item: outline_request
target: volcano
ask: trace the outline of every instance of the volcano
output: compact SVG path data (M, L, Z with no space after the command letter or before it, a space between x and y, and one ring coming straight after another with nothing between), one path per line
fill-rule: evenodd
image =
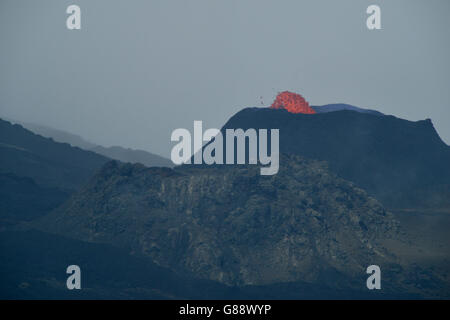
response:
M418 121L410 121L390 116L351 110L342 110L330 112L318 112L312 116L300 113L293 114L284 108L246 108L234 115L224 126L222 130L241 128L244 131L250 128L257 130L267 128L279 128L279 147L281 153L299 155L306 158L327 161L331 170L348 181L352 181L389 207L448 207L450 191L450 148L441 140L430 119Z
M310 107L308 102L299 94L287 91L285 91L278 94L275 100L272 104L270 108L275 109L284 109L291 113L298 114L296 113L310 114L314 114L317 112Z

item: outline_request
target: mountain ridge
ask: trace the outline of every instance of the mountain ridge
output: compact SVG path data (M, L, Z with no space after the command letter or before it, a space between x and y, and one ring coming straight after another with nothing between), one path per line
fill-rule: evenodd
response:
M11 124L10 122L0 119L0 172L7 173L13 173L19 176L30 177L37 183L46 187L56 187L68 190L75 190L80 186L99 168L110 159L96 153L72 146L66 143L62 143L56 142L52 139L38 135L18 124Z
M384 114L378 111L371 109L369 109L357 107L353 105L342 103L337 103L333 104L328 104L320 106L311 106L312 109L318 113L323 113L330 112L341 111L345 110L371 114L378 115L384 115Z
M78 135L58 129L33 123L23 122L7 119L7 121L21 125L24 128L31 131L36 134L44 137L53 139L56 142L67 143L74 147L78 147L87 151L92 151L105 157L124 162L137 163L141 163L147 166L166 166L170 167L174 166L170 160L156 154L147 151L117 146L105 147L89 141Z
M334 172L346 179L354 182L377 198L390 206L420 205L427 206L446 206L450 204L448 200L450 193L447 192L450 179L450 147L444 143L437 133L430 119L413 122L391 116L382 116L346 110L312 114L292 114L285 110L277 110L266 108L246 108L233 115L222 128L222 132L227 129L241 128L245 130L250 128L259 129L275 128L280 130L280 152L296 154L312 159L327 161Z

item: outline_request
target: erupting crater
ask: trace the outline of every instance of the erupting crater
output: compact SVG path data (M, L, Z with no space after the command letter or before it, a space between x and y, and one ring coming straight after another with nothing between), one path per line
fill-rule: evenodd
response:
M272 104L270 108L275 109L284 109L291 113L315 114L316 112L310 107L308 102L299 94L287 91L285 91L278 94L275 100Z

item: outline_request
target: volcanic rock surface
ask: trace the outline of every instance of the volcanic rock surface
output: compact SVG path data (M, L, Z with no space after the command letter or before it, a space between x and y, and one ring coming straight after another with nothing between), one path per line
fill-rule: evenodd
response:
M334 282L346 278L345 287L359 274L358 286L364 285L365 269L369 264L395 264L395 259L379 244L379 240L398 236L397 222L377 201L352 184L330 173L323 162L306 160L296 156L281 156L279 174L272 176L260 176L259 166L221 166L213 168L186 166L174 168L147 168L143 166L110 162L79 192L61 207L38 222L39 229L91 242L107 243L149 256L157 264L182 273L192 274L200 278L213 280L230 285L259 285L294 281L319 282L328 277Z

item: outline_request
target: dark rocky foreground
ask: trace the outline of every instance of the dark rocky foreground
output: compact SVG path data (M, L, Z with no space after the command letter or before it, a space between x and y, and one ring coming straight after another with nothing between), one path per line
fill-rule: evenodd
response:
M340 299L344 298L355 299L417 298L421 296L404 293L391 294L384 292L376 292L365 289L356 290L340 289L324 285L301 282L278 283L264 286L228 286L214 281L197 279L188 275L181 275L153 263L150 258L135 254L131 254L125 250L110 245L85 242L34 230L25 231L8 231L0 232L0 283L0 299L228 299ZM81 290L68 290L66 286L66 267L76 262L82 270Z
M236 166L204 167L184 166L173 169L163 168L147 168L143 166L108 162L85 187L61 207L34 224L39 229L84 241L111 245L124 248L128 253L143 255L159 266L170 269L177 273L237 287L254 286L266 286L299 282L345 292L350 296L356 292L365 290L366 267L372 264L380 265L383 272L384 294L432 296L441 295L443 285L438 275L405 265L381 244L387 239L403 242L403 235L395 219L382 205L359 188L329 172L325 163L303 159L297 156L281 156L279 174L272 176L260 176L258 166ZM430 285L424 290L421 284L422 280Z

